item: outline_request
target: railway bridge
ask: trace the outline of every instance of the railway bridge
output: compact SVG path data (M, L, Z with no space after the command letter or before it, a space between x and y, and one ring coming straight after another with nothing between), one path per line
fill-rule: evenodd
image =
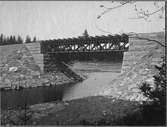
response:
M41 61L40 66L43 66L41 67L45 72L49 71L53 71L53 68L57 68L55 67L55 63L62 62L69 62L75 60L83 61L94 60L111 60L115 61L124 59L123 58L123 53L127 51L128 51L129 45L129 37L125 34L121 34L123 35L117 35L113 36L111 35L105 36L85 37L72 38L62 39L47 40L41 41L35 46L32 44L27 44L27 46L30 51L33 56L34 54L34 59L38 59L35 61Z
M82 37L74 38L51 40L41 41L41 53L67 53L76 52L74 53L83 52L94 52L99 51L103 52L108 51L127 51L128 47L126 47L126 45L128 42L128 36L125 34L121 34L123 35L119 35L111 36L112 35L104 36L86 37Z

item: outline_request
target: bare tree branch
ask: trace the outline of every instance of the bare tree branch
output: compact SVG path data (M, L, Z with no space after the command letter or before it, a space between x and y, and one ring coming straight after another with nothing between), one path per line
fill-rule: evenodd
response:
M147 11L149 10L145 11L141 9L140 8L140 12L136 7L135 5L135 10L137 13L137 17L133 18L128 18L131 19L142 19L142 18L146 20L152 15L153 15L161 11L162 11L162 15L163 14L165 7L163 6L160 8L150 13L150 12Z
M167 47L159 41L154 39L147 38L143 37L139 37L137 33L132 32L128 34L129 38L133 38L143 40L156 42L157 43L163 47Z
M147 38L139 37L135 36L137 37L131 37L129 38L134 38L142 40L152 41L157 43L163 47L165 47L165 45L164 45L160 42L156 40Z
M142 18L148 21L151 21L147 19L152 15L153 15L158 12L162 11L162 15L165 9L165 6L160 7L156 4L154 2L154 6L158 8L157 10L150 13L150 11L149 13L147 9L147 11L140 9L140 10L136 8L136 4L135 6L135 10L137 13L137 17L131 18L128 19L142 19ZM100 5L100 7L107 9L101 13L97 18L98 19L99 19L104 15L109 12L113 10L121 7L129 3L134 4L135 2L131 0L127 0L119 3L121 4L113 7L108 8L103 5ZM160 18L163 18L161 15Z
M105 14L113 10L121 7L125 5L126 5L126 4L131 2L131 0L127 0L127 1L120 2L120 5L109 8L106 8L105 6L106 10L101 13L97 18L98 19L99 19ZM100 7L104 7L104 6L105 5L101 5Z
M162 11L162 15L164 12L165 7L163 5L160 9L158 5L156 5L156 6L158 9L152 12L149 12L147 9L147 11L140 9L140 11L138 11L137 7L136 9L136 4L135 6L135 10L138 14L137 16L139 17L135 18L129 18L132 19L142 19L142 18L148 21L151 21L147 19L150 17L150 16L155 14L161 11ZM97 18L98 19L100 18L105 14L113 10L114 9L120 8L121 7L129 3L133 4L134 2L132 0L128 0L126 1L120 2L120 5L109 8L104 7L104 5L100 5L100 7L102 7L106 9L106 10L101 13ZM129 32L131 33L128 33L128 35L130 38L134 38L142 40L152 41L157 43L163 47L165 47L165 45L160 42L160 41L148 38L140 37L139 37L137 33L133 32ZM106 33L108 33L112 35L112 33L101 28L100 29L96 23L95 22L95 27L100 31ZM155 3L153 4L155 5Z

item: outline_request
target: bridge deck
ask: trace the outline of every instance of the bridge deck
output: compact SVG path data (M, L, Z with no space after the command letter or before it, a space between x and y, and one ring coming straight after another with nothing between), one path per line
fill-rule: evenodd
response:
M125 52L125 50L95 50L91 51L92 50L88 51L62 51L51 52L47 52L48 54L53 53L57 54L58 53L78 53L78 52L82 53L83 52L83 53L94 52Z

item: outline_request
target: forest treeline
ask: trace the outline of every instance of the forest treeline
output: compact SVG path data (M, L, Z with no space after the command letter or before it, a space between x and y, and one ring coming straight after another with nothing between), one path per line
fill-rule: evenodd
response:
M36 42L37 38L36 40L36 37L31 38L29 35L27 35L25 41L20 35L16 36L12 35L10 36L6 36L2 34L0 36L0 45L5 45L16 44L29 43Z

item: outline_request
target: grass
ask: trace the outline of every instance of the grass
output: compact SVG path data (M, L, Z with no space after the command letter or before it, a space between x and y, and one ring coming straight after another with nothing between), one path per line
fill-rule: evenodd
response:
M137 102L118 100L114 98L108 97L98 96L94 96L96 97L88 97L86 98L69 101L66 102L66 105L64 109L57 112L54 112L54 111L50 113L46 116L42 117L36 121L36 125L125 125L129 125L134 124L133 120L136 119L135 124L140 124L140 122L136 123L137 121L141 121L142 117L139 116L141 116L141 112L139 112L140 108L140 104ZM138 117L133 118L133 115L138 115ZM129 118L126 117L128 116Z

